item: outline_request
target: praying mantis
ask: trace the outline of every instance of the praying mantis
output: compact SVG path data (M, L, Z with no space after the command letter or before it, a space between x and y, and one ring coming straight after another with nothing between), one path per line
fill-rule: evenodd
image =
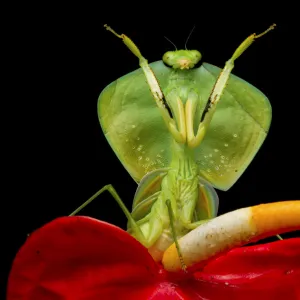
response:
M119 35L113 29L106 25L106 29L122 40L131 52L138 58L140 68L118 79L107 86L101 93L98 100L98 115L102 130L113 150L123 165L138 185L133 201L132 212L128 210L112 185L106 185L70 215L74 215L105 191L109 191L124 212L128 220L128 232L146 247L156 261L161 261L164 252L174 241L180 257L180 251L177 240L195 228L217 215L219 202L215 188L225 191L232 187L248 166L266 138L270 126L272 113L268 98L255 87L231 73L237 58L256 40L274 28L275 23L261 34L252 34L241 43L222 69L204 62L198 67L202 57L198 50L179 50L166 52L161 61L149 63L142 55L139 49L130 38L123 34Z

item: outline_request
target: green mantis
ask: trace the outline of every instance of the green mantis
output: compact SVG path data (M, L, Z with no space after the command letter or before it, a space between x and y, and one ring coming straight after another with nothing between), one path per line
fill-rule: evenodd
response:
M105 186L71 215L75 214L105 190L109 191L125 213L128 220L128 232L143 244L157 261L161 260L162 254L171 243L208 220L216 216L218 209L218 197L214 188L226 191L235 183L249 165L265 139L271 122L271 107L267 97L252 85L231 74L235 61L255 40L274 28L275 24L259 35L252 34L240 45L222 69L207 63L202 63L200 67L194 67L201 61L201 53L196 50L169 51L163 55L163 60L149 64L132 40L123 34L119 35L106 24L105 28L121 39L139 61L140 68L114 81L101 92L98 102L98 116L103 131L109 143L123 165L135 181L139 184L135 194L131 214L127 209L114 189L111 185Z

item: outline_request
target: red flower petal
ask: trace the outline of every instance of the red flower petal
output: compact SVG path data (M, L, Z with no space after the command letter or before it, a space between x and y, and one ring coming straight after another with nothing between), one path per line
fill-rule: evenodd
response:
M16 299L29 300L64 299L123 299L142 298L152 292L151 284L157 281L158 267L143 246L123 230L113 225L90 218L78 216L79 217L65 217L57 219L47 224L30 235L26 242L20 250L14 261L9 278L7 300Z
M204 286L208 286L207 292L202 291L202 296L210 298L210 290L213 283L215 292L219 292L223 294L224 299L254 299L254 297L261 299L300 299L300 238L294 238L261 245L238 248L233 250L209 263L202 271L194 274L199 283L194 288L199 291Z
M195 274L195 278L190 276L177 278L161 269L152 259L147 250L139 243L123 230L110 224L86 217L63 217L55 220L34 232L27 240L15 258L9 279L7 300L19 299L28 300L83 299L87 300L110 299L238 299L283 299L299 299L299 291L294 282L299 281L300 247L300 239L292 239L264 245L236 249L210 263L203 271Z

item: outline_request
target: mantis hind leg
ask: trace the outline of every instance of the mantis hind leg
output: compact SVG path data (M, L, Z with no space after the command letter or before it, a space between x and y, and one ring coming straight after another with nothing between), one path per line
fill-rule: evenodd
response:
M176 234L176 232L174 224L174 217L171 205L171 201L169 200L170 199L166 200L166 203L168 210L170 222L173 238L178 254L181 264L183 271L186 272L187 267L185 263L184 262L180 248Z
M131 229L133 232L136 239L144 245L147 245L147 241L140 227L133 218L129 211L123 202L113 186L110 184L105 186L97 192L86 201L79 207L68 216L73 216L77 214L84 208L94 200L101 194L105 191L108 191L116 201L126 216L131 225Z
M198 227L203 224L208 222L209 221L213 219L204 219L206 220L202 220L191 223L184 223L184 227L190 230L196 229Z

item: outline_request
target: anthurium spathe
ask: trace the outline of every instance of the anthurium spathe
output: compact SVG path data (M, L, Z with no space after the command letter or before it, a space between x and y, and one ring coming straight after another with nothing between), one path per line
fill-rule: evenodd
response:
M10 273L7 292L7 300L20 299L28 300L83 299L91 300L102 299L252 299L300 299L300 239L296 238L260 245L229 249L246 242L243 234L246 223L240 222L241 230L232 231L232 236L227 237L230 242L217 248L211 247L211 254L207 248L201 248L191 245L184 247L191 237L187 235L179 241L182 248L183 258L187 260L188 272L173 270L169 266L175 267L177 259L171 247L164 253L163 264L154 262L148 250L126 232L115 226L92 218L81 216L59 218L47 224L30 235L16 256ZM261 218L255 219L258 215L258 207L250 208L249 219L256 230L251 238L254 239L271 234L276 226L276 233L292 230L300 228L300 213L300 201L287 201L259 207L264 208ZM202 224L204 234L200 235L200 226L193 232L195 245L205 243L207 232ZM223 222L225 218L245 216L246 208L219 217L212 220L218 225L218 220ZM214 228L217 235L221 232L228 234L229 225L225 222L223 227ZM196 249L201 250L206 249L205 255L194 254L192 259L194 263L190 265L189 256ZM279 218L278 209L285 207L284 216ZM266 223L263 230L257 225ZM225 244L219 238L220 246ZM265 218L264 223L258 220ZM273 216L273 222L269 217Z

